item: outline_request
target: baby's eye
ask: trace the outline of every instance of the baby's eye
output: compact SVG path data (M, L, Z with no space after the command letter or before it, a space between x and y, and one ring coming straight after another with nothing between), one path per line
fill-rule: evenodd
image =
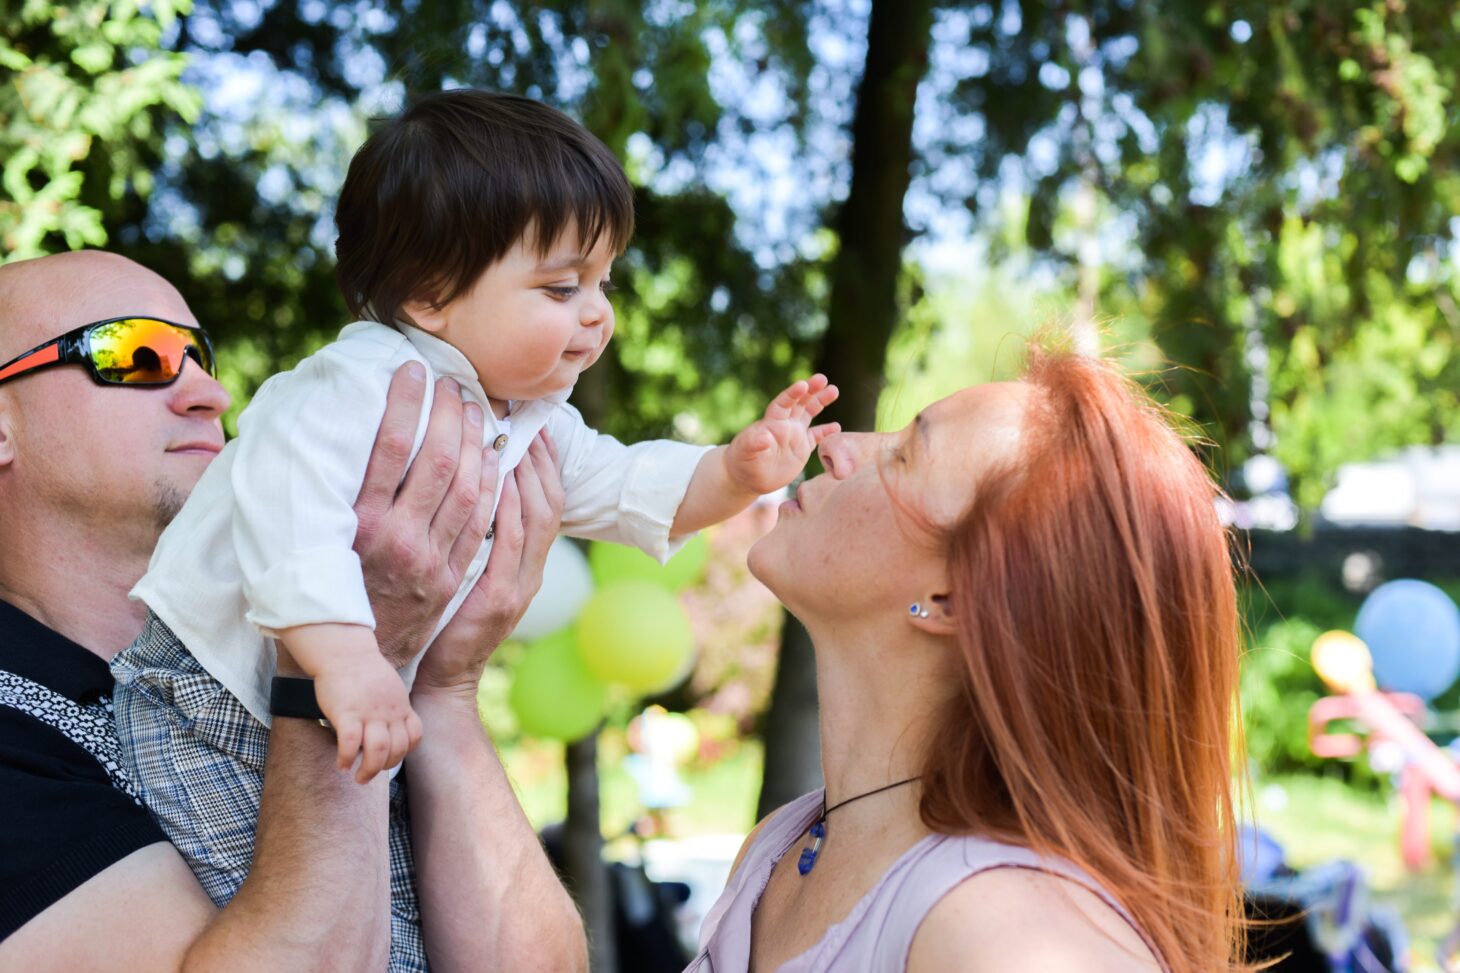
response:
M547 286L545 289L554 297L561 300L569 299L577 294L579 288L574 284L569 286Z
M605 279L600 285L600 290L605 294L612 293L617 290L616 286L611 280Z

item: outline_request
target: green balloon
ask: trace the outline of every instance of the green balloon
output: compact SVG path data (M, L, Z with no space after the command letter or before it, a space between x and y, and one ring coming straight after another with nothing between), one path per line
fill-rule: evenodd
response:
M696 581L702 573L709 556L709 546L703 535L695 535L664 565L636 548L601 542L592 543L589 552L590 568L595 581L600 586L628 580L641 580L653 582L671 590L678 590Z
M641 580L624 580L599 588L583 608L576 627L581 656L588 670L603 681L620 684L640 693L657 693L670 687L685 676L695 641L689 618L674 594L657 583Z
M515 669L509 696L509 704L523 731L533 736L570 742L585 737L595 729L602 720L607 700L607 687L585 669L571 627L533 642Z

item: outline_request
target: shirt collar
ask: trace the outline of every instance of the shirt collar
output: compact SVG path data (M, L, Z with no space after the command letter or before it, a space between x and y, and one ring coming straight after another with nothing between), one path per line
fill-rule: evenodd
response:
M0 599L0 668L45 686L77 702L89 702L112 691L114 682L107 663L95 654L63 636L9 603Z
M399 320L395 327L406 337L427 362L438 377L448 377L457 382L479 399L488 416L492 417L491 409L486 409L487 396L473 367L464 354L456 347L428 332ZM532 402L540 402L550 407L566 403L572 391L571 387L530 402L514 403L513 414L532 406Z

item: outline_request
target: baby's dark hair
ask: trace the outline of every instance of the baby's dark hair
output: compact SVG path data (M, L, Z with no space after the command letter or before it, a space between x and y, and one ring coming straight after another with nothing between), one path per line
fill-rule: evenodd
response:
M634 230L633 191L620 164L605 145L567 115L537 101L513 95L458 88L424 95L395 117L382 120L352 159L337 205L336 279L351 313L392 325L408 300L426 300L439 308L458 296L528 233L543 257L573 223L584 253L591 250L605 234L615 253L623 251Z

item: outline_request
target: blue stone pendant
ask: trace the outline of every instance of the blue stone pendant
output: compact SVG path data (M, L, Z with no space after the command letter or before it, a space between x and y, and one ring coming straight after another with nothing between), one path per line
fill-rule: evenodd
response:
M812 847L802 849L797 865L799 874L804 876L810 873L814 866L826 835L825 822L823 818L811 826L810 833L814 840Z

